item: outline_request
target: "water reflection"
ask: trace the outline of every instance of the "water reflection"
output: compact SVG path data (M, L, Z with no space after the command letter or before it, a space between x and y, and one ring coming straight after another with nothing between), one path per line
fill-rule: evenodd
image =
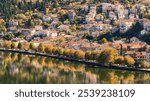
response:
M101 68L90 66L89 66L75 62L71 62L52 58L43 57L39 56L27 55L15 53L8 53L0 52L0 83L39 83L37 84L44 83L50 83L54 84L59 83L63 84L64 83L71 83L75 84L80 83L105 83L109 84L124 83L150 83L150 75L149 73L137 72L126 71Z

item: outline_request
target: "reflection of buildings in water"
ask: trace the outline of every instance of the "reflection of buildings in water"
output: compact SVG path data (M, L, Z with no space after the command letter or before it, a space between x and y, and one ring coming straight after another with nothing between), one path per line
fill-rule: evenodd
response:
M97 83L97 76L96 75L91 73L92 72L85 72L85 76L86 80L85 78L85 83Z
M32 76L36 78L37 81L42 78L42 79L46 80L43 78L48 78L47 83L90 83L88 84L97 83L122 83L126 84L133 83L149 83L150 81L150 74L145 74L144 76L144 73L134 72L133 73L129 71L120 71L120 69L117 73L115 70L110 70L110 71L106 69L102 70L99 70L99 68L95 69L94 68L90 69L84 65L79 64L72 62L67 62L67 63L64 61L61 62L57 60L48 58L50 60L47 60L47 59L34 56L22 55L17 56L8 54L1 54L0 52L0 69L1 69L2 73L0 73L1 74L3 74L8 72L10 75L15 76L17 75L22 78L22 70L26 75L28 73L31 77L32 79ZM1 68L1 67L9 67L6 71L5 68ZM22 67L28 67L31 69L24 68ZM20 58L23 61L18 61ZM27 76L25 75L24 78L27 78ZM33 80L33 82L37 82L35 81ZM29 71L31 70L32 72ZM38 73L38 77L37 75Z
M44 69L42 75L43 76L47 76L54 77L59 75L59 69L57 68L51 68L49 69Z
M59 79L59 81L69 83L97 83L97 77L96 75L91 73L92 72L80 71L74 71L68 70L70 71L58 68L51 68L43 70L43 74L42 72L43 77L47 77L47 76L51 79L49 80L55 79Z
M10 65L9 67L9 71L10 75L15 75L19 73L19 69L14 65Z
M0 58L0 65L2 65L2 60Z
M36 68L41 68L42 66L43 65L39 64L40 63L36 61L31 64Z

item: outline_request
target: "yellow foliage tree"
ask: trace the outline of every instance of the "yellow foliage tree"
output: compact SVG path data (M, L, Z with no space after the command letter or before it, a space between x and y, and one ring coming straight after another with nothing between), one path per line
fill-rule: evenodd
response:
M77 50L74 55L76 58L81 59L85 59L85 52L81 50Z
M104 63L114 63L115 59L118 54L118 51L116 49L112 48L108 48L106 49L100 53L100 55L97 60L99 61L97 62Z
M135 64L135 60L130 56L125 56L124 59L125 64L129 66L131 66Z
M150 63L146 61L142 61L141 63L141 67L144 68L149 68L150 67Z

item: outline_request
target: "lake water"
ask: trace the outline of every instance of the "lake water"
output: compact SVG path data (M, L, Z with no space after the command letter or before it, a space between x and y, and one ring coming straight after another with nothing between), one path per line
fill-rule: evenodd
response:
M134 84L132 83L138 84L136 83L145 84L149 84L150 82L150 73L139 72L135 72L123 70L108 69L100 67L91 66L83 64L77 62L73 62L62 60L38 56L21 54L15 53L8 53L0 52L0 83L5 84L55 84L105 84L116 84L125 83L130 84L128 83Z

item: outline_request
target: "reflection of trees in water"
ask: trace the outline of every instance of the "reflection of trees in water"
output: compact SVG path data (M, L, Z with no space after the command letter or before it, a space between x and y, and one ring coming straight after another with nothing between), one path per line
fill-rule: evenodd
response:
M11 53L11 61L16 61L17 59L17 54L15 53Z
M11 83L132 83L137 82L140 80L145 80L150 79L150 74L146 73L139 72L135 72L120 70L116 70L103 68L99 68L97 67L93 68L94 66L87 65L75 62L71 62L69 61L52 58L37 56L20 54L14 53L1 53L0 55L2 56L1 59L2 63L0 65L0 75L0 82ZM5 82L5 79L9 79L7 80Z
M24 61L25 57L25 55L21 54L16 55L18 56L18 62L20 62Z
M11 53L4 53L2 57L3 57L4 61L9 62L11 61Z
M38 57L38 63L43 66L45 63L45 57Z

